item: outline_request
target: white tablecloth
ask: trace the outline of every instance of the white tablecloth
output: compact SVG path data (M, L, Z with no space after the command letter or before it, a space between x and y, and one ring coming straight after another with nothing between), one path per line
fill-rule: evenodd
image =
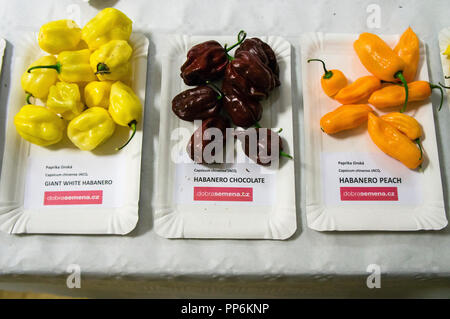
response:
M436 232L399 232L320 233L307 228L305 213L305 184L302 164L304 139L299 34L310 31L357 33L368 31L383 33L402 33L410 24L427 47L431 82L443 80L437 38L439 30L450 25L450 2L446 0L420 1L393 0L279 1L238 0L216 1L205 0L177 1L122 0L118 1L91 1L95 6L113 5L127 14L134 22L134 29L145 33L151 39L143 150L139 224L129 236L74 236L34 235L14 236L0 233L0 289L28 289L83 296L204 296L256 296L260 297L281 296L289 297L300 296L450 296L450 228ZM244 28L250 36L270 34L283 36L293 44L293 91L298 227L297 233L288 241L238 240L170 240L158 237L153 228L152 215L156 169L155 161L158 142L159 118L159 104L161 67L160 63L166 35L176 33L199 35L235 34ZM0 102L0 149L3 150L5 121L11 70L17 45L23 32L36 31L47 21L69 17L83 24L96 14L97 9L80 0L0 1L0 36L7 40L1 83ZM450 133L450 112L446 104L435 118L447 214L449 210L450 152L448 137ZM67 267L71 264L79 264L82 272L82 289L68 289L66 285ZM374 2L382 8L380 29L368 30L366 8ZM381 289L368 289L366 285L367 268L371 263L381 266ZM438 96L433 94L434 107L438 102Z

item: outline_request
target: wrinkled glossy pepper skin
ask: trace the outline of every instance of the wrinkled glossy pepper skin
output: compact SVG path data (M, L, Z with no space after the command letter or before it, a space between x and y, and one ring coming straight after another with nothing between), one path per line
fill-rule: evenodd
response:
M354 48L361 62L367 70L379 79L382 80L391 82L398 81L398 78L394 76L400 71L404 70L406 66L405 62L377 35L370 33L362 33L354 43Z
M20 136L29 142L42 146L46 146L58 143L63 137L65 126L64 121L56 114L45 107L33 105L24 105L14 117L14 122L16 129Z
M131 68L130 60L133 50L126 40L113 40L103 45L91 54L90 59L90 63L92 70L101 81L108 80L115 81L128 78L130 74Z
M263 110L261 105L258 100L252 98L248 96L232 85L229 78L225 77L224 82L223 80L222 90L224 94L223 102L223 106L225 110L231 118L233 123L238 126L246 128L252 126L261 119Z
M123 40L128 41L132 31L132 21L122 12L114 8L106 8L101 11L82 28L82 38L87 44L90 50L94 50L112 40Z
M228 63L228 59L226 51L217 41L211 40L193 46L187 53L187 59L181 67L181 76L186 84L191 86L204 84L208 81L213 81L223 76L226 67Z
M333 134L341 131L355 128L366 122L368 118L368 114L373 111L369 105L365 104L355 104L353 105L343 105L328 113L323 116L320 120L320 126L323 131L328 134Z
M172 110L179 118L187 121L191 121L205 119L219 114L221 109L222 101L222 96L217 93L214 89L206 85L202 85L192 89L185 90L173 98L172 103Z
M81 150L90 151L94 149L111 137L115 129L115 124L106 109L99 107L91 107L70 121L67 130L67 134L72 143Z
M50 88L57 81L58 77L56 70L52 69L35 69L29 73L25 72L22 76L21 81L22 88L27 92L33 96L40 99L45 99L47 96ZM31 64L29 68L34 66L41 65L53 65L56 63L56 59L53 55L49 55L40 58Z
M240 51L228 65L226 71L225 76L232 86L253 99L263 99L268 97L270 91L274 89L277 85L277 77L270 68L261 61L258 56L253 54L248 51Z
M390 85L383 88L372 93L368 101L368 102L376 107L381 109L385 108L398 106L402 104L405 98L405 91L403 87L398 85ZM431 94L432 88L438 88L441 92L441 103L439 109L441 108L443 100L443 91L439 86L431 84L425 81L416 81L408 83L409 101L421 101L427 99Z
M139 98L130 87L119 81L118 81L111 85L110 97L109 112L115 123L122 126L129 126L132 130L132 134L128 141L122 146L118 149L121 149L127 145L135 135L137 123L140 121L142 114L142 104Z
M70 51L76 49L81 39L81 30L76 23L72 20L65 19L50 22L43 25L40 29L38 36L38 42L41 49L51 54L57 54L63 51Z
M366 100L374 92L381 89L381 83L379 79L373 76L364 76L359 78L355 81L342 89L336 94L334 98L339 102L343 104L352 104L360 102Z
M414 118L410 116L403 113L397 112L393 112L380 116L381 119L387 122L393 126L412 140L416 140L422 136L422 130L421 126L418 121Z
M84 94L85 102L87 107L94 107L96 106L108 109L109 105L109 101L111 88L113 82L109 81L94 81L87 84L84 89Z
M280 153L283 151L283 145L282 140L278 133L267 128L250 128L245 131L240 131L236 133L236 137L240 140L244 152L249 158L255 162L260 165L270 165L272 162L272 160L279 160ZM257 137L252 139L249 134L253 134ZM251 146L251 143L256 143L256 145ZM275 147L275 149L271 148Z
M239 52L243 51L247 51L259 57L262 63L268 66L272 71L275 76L276 83L275 87L280 85L279 76L279 66L276 57L275 53L269 45L258 38L253 38L244 40L236 51L235 55L239 54Z
M389 123L381 119L372 113L369 113L368 126L368 132L373 142L386 154L398 160L411 169L415 169L422 163L423 159L421 152L414 142Z
M48 108L59 115L66 120L70 120L83 112L84 106L81 101L81 97L78 85L74 83L58 82L50 88L49 93L46 104Z
M319 61L323 64L324 74L321 78L321 84L322 88L326 95L332 97L338 93L342 89L347 86L348 82L347 78L345 76L342 71L335 69L331 70L327 70L325 64L326 63L319 59L310 59L306 62Z
M222 147L225 145L226 139L226 130L230 125L229 120L221 116L213 116L202 121L202 125L197 129L195 130L188 143L186 150L190 158L195 162L200 164L205 163L210 164L214 162L214 158L210 158L209 155L214 156L216 155L216 148L212 149L210 154L204 154L204 151L208 144L214 141L215 144L219 142ZM207 130L213 128L220 130L222 139L223 140L217 141L214 139L219 138L215 135L217 130ZM222 156L226 153L224 152L220 154Z
M420 55L419 39L412 29L409 27L402 35L399 41L395 47L394 52L404 61L406 65L403 74L405 79L408 83L414 81L417 72Z

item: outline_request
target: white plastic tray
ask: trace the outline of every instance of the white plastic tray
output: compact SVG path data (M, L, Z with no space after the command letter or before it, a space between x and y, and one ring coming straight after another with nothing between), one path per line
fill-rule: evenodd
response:
M25 103L25 95L21 87L20 79L27 66L44 54L39 48L37 42L37 34L31 33L24 36L23 42L17 47L12 76L11 96L8 103L5 145L0 184L0 230L11 234L24 233L109 234L126 234L134 228L138 220L138 207L140 183L140 174L142 139L142 122L138 124L136 135L127 147L118 153L113 149L126 140L131 131L127 128L118 126L112 138L92 152L84 152L73 146L67 138L56 145L44 148L28 143L17 134L13 121L14 116ZM79 176L77 180L104 179L113 178L116 185L110 192L105 190L101 203L69 205L44 205L44 191L64 191L103 190L103 186L83 186L63 187L55 186L43 188L44 181L55 181L55 178L47 178L42 167L48 163L58 165L63 164L72 165L76 173L87 172L89 176ZM132 78L132 86L144 106L145 98L148 48L149 42L145 35L132 33L130 43L134 50L132 58L133 73ZM59 178L65 180L70 179L66 176ZM63 174L68 172L60 169Z
M449 27L442 29L439 34L439 43L440 53L443 71L443 75L446 76L450 76L450 58L443 54L445 51L448 45L450 45L450 27ZM450 89L446 89L447 95L447 100L449 108L450 110ZM444 82L446 86L450 86L450 78L448 79L444 79Z
M6 45L6 41L4 39L0 38L0 75L1 73L3 61L4 52Z
M306 199L307 224L310 228L321 231L345 230L390 230L394 231L417 230L436 230L447 226L447 221L445 213L433 114L434 110L430 100L412 104L408 107L407 114L414 116L422 125L424 133L423 146L426 154L423 172L409 170L400 163L381 152L371 140L367 132L367 124L355 130L344 132L331 136L320 131L319 122L321 116L337 107L339 103L324 94L320 85L320 77L324 74L321 65L317 63L307 63L307 58L321 58L325 60L329 69L340 69L351 80L369 74L360 62L353 49L353 43L359 35L311 33L303 35L301 40L305 135ZM340 193L342 185L339 179L324 177L325 171L330 171L329 167L337 162L336 157L343 161L364 158L387 176L401 176L403 185L409 182L410 189L399 188L398 201L343 201ZM424 47L422 47L417 79L428 80L428 74ZM382 36L392 47L400 36ZM377 114L386 113L374 108ZM398 111L397 107L385 111ZM359 184L347 186L368 186Z
M182 184L177 184L177 180L189 179L189 176L177 176L177 165L171 159L171 154L176 144L181 145L181 153L194 129L193 123L180 120L172 113L171 104L173 97L187 88L180 77L180 68L186 57L187 51L195 44L214 38L223 45L228 42L229 46L237 40L235 36L180 36L170 38L168 54L164 59L162 66L162 83L157 185L156 196L156 205L154 213L155 229L159 235L168 238L242 238L285 239L291 236L296 230L295 190L294 173L294 161L281 159L279 169L270 177L275 179L274 192L271 192L257 204L253 203L201 202L189 203L176 201L177 196L183 191ZM292 106L291 89L291 45L283 38L271 36L260 37L275 50L280 68L280 76L281 86L272 91L268 99L263 102L263 117L260 122L262 127L283 128L282 136L286 152L293 152ZM175 128L186 128L191 133L180 141L170 139ZM262 169L258 164L250 163L241 172L248 172ZM264 203L270 196L274 196L272 205ZM242 154L240 146L236 146L237 153ZM255 187L255 197L259 195ZM260 189L260 194L264 193L264 189Z

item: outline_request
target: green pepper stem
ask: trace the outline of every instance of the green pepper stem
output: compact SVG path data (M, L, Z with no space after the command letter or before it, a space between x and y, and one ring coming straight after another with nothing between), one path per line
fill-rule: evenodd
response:
M405 101L403 106L400 111L400 113L404 113L406 110L409 94L408 86L406 81L403 75L402 71L398 71L394 76L394 78L396 78L400 79L403 84L403 85L405 89Z
M128 125L132 130L132 134L130 138L129 138L125 144L118 148L116 148L116 151L118 151L122 149L129 144L129 143L133 138L136 132L136 126L137 122L136 120L132 120Z
M446 86L439 82L439 85L443 87L443 88L450 89L450 87L448 86Z
M282 151L280 151L280 156L285 157L290 159L294 159L293 158L290 154L288 154Z
M257 121L254 125L255 128L261 128L261 126Z
M447 79L450 79L450 76L446 76L443 78Z
M52 69L56 70L58 74L61 72L61 65L58 61L55 65L43 65L30 67L27 71L29 73L31 73L32 70L37 69Z
M227 53L237 46L241 44L245 39L247 35L245 31L243 30L242 30L238 33L237 40L238 38L238 42L231 46L232 47L227 48L227 44L225 44L224 48Z
M277 133L279 134L280 133L283 131L283 128L280 128Z
M444 93L442 88L441 87L441 86L430 83L429 82L431 89L439 89L441 94L440 100L440 104L438 108L438 111L440 111L442 107L444 98Z
M419 160L421 160L423 155L423 150L420 142L420 138L416 138L414 141L419 147L420 151L420 155L421 153Z
M34 96L30 93L27 93L26 98L27 105L28 104L33 104L30 102L30 98Z
M224 95L222 91L214 84L210 81L208 81L210 80L206 81L206 84L210 86L218 95L217 100L221 100L222 99Z
M108 66L104 63L98 63L97 66L97 71L95 72L96 76L98 74L110 74L111 72Z
M323 78L326 79L328 79L332 77L333 76L333 72L332 71L328 71L326 68L325 62L323 60L319 59L308 59L307 61L308 63L312 61L316 61L321 62L323 66L324 74Z

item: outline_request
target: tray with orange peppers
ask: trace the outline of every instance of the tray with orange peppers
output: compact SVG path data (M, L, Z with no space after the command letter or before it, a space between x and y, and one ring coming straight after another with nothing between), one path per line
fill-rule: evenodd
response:
M307 217L309 227L319 231L334 230L436 230L447 226L442 190L433 114L442 110L444 87L443 83L429 83L425 47L413 29L409 26L401 35L379 35L368 32L353 35L312 33L302 36L302 63L305 124L305 136L306 184L315 186L307 188Z

